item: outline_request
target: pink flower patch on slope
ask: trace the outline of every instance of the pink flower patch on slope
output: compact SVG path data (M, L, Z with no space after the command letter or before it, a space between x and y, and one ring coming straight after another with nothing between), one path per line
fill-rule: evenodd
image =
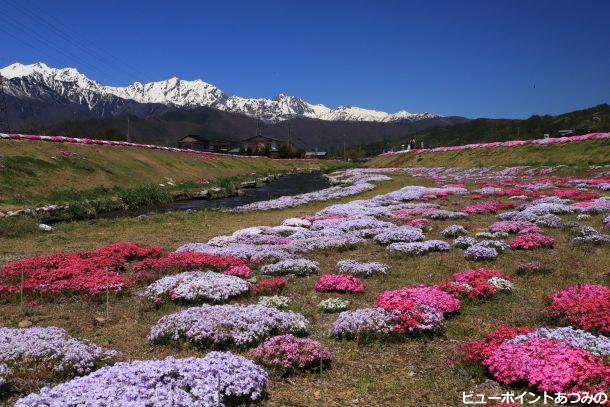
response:
M605 391L610 387L610 366L604 364L603 359L581 349L567 346L557 341L538 338L532 338L524 342L518 343L504 342L488 357L483 362L493 376L500 382L508 384L525 381L531 387L537 387L540 391L557 392L579 392L588 391L592 392Z
M540 233L526 233L517 236L510 241L510 248L514 250L528 250L541 247L552 248L554 247L555 241L552 237L546 236Z
M334 292L357 293L361 293L365 291L365 287L361 279L353 276L338 274L327 274L320 277L315 286L315 290L319 292Z
M554 293L548 299L549 304L546 307L550 317L556 319L565 320L573 325L589 331L602 333L606 335L610 333L610 287L599 285L583 284L572 286Z

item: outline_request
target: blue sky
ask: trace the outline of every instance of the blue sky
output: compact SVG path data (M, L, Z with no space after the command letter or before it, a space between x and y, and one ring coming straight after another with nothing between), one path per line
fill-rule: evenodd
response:
M123 85L136 81L160 80L175 76L185 79L200 78L217 86L227 93L248 97L272 97L281 92L330 106L351 105L393 112L402 109L472 117L527 117L533 114L556 114L607 102L610 98L610 1L328 1L161 1L3 0L0 10L0 65L41 61L55 67L74 66L92 78L106 84Z

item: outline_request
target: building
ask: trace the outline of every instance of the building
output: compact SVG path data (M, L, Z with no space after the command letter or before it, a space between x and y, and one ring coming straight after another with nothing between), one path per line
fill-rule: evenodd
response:
M211 140L204 136L198 135L190 134L177 141L178 147L180 148L193 149L193 150L210 152L227 153L235 147L235 143L229 140Z
M264 136L260 133L256 135L242 140L241 143L241 149L244 151L251 152L254 154L267 154L267 152L269 156L277 156L280 148L282 144L282 141L271 137Z
M309 152L305 152L305 158L311 158L311 159L315 158L319 159L323 159L327 157L327 152L323 151L307 151Z

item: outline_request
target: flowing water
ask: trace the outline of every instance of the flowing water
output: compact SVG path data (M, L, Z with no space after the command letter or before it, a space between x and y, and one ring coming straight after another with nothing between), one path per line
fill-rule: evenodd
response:
M327 179L318 172L311 173L294 174L283 176L276 180L265 184L259 188L247 188L243 190L245 194L241 196L235 196L217 199L200 199L194 200L176 201L158 205L133 209L114 211L100 214L100 218L107 218L130 217L153 213L166 212L184 210L197 210L207 208L232 208L250 203L273 199L283 196L300 194L319 190L327 188L331 186Z

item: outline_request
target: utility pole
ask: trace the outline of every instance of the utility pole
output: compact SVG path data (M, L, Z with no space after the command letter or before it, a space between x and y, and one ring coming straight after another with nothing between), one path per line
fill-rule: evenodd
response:
M2 132L11 133L7 106L6 101L6 96L4 90L3 81L3 77L0 72L0 131Z
M131 141L130 132L130 117L128 113L127 118L127 130L126 141L129 142Z

